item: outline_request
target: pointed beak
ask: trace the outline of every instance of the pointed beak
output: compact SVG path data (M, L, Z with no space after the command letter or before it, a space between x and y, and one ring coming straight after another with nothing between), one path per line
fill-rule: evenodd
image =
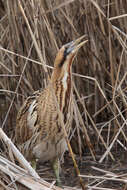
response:
M82 36L76 40L69 43L65 45L65 49L67 46L67 51L68 55L70 53L75 53L87 42L89 41L87 40L82 41L83 38L87 36L85 35L84 35Z

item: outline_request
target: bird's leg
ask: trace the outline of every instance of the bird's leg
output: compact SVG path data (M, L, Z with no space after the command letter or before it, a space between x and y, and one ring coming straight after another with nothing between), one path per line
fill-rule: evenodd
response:
M61 186L60 173L60 162L58 158L55 158L52 162L52 166L55 174L56 180L56 184L57 186Z
M31 165L34 170L36 170L37 163L36 159L34 159L31 161Z

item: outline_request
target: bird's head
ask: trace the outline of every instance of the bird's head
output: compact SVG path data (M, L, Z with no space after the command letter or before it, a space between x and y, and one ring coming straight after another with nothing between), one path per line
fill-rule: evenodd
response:
M59 50L55 59L54 66L54 70L52 76L52 80L54 81L63 79L65 76L65 75L67 76L70 72L72 63L78 51L88 40L83 41L81 40L85 37L83 36L81 37L76 40L66 44L62 46L63 47Z

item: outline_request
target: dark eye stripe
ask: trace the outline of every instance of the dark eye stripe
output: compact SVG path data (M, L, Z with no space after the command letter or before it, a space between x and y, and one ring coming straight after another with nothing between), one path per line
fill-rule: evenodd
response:
M65 48L64 53L64 57L65 57L69 54L67 50L69 49L66 47Z
M63 54L63 57L59 65L59 67L62 67L65 61L67 56L69 53L67 52L67 48L66 46Z

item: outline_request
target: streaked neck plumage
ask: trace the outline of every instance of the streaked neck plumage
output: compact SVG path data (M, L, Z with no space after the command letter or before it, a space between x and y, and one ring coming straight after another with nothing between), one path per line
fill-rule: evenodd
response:
M60 76L60 69L58 68L54 68L54 70L52 74L51 80L52 86L54 90L59 106L60 110L64 113L67 112L70 100L71 92L72 85L71 84L72 77L71 74L72 76L71 69L71 64L66 71L62 73L62 76Z

